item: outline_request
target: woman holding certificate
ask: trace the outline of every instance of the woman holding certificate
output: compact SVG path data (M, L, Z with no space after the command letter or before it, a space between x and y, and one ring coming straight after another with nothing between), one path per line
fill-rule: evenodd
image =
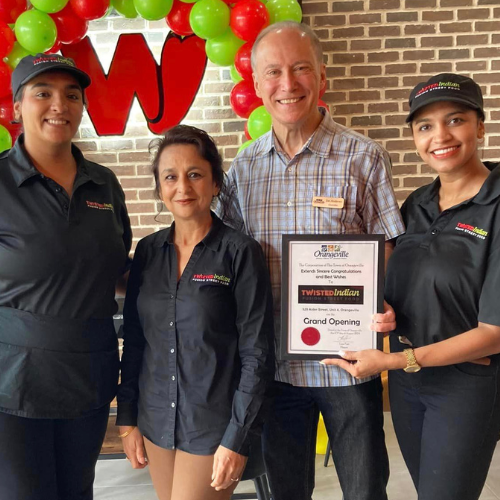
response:
M144 468L146 452L154 486L160 500L228 500L243 473L253 436L259 440L260 412L267 383L273 370L271 289L262 249L255 240L228 227L211 210L212 202L224 188L222 160L212 139L203 130L181 125L171 129L156 144L153 167L157 193L176 220L171 227L144 238L138 245L133 262L124 309L124 350L122 362L122 380L118 396L118 423L126 454L135 468Z
M389 370L389 388L392 416L400 447L421 500L477 500L481 493L500 431L500 378L499 367L500 337L500 308L497 300L500 287L500 165L481 161L479 149L485 134L483 100L480 87L470 78L453 74L440 74L415 87L410 96L410 111L408 117L418 154L439 176L434 182L415 191L404 203L402 211L407 230L398 240L388 265L385 297L396 312L397 326L391 337L391 354L375 350L343 353L343 358L323 362L339 365L358 378Z

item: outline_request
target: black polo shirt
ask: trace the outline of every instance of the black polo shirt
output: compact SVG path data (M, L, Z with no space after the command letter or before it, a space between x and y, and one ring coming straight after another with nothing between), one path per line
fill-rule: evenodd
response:
M500 287L500 165L486 162L491 172L476 196L441 212L439 208L439 178L411 194L402 207L402 214L407 229L405 234L399 237L387 267L385 298L395 309L397 321L396 336L391 336L391 350L400 351L406 346L398 341L397 336L404 335L417 347L441 341L474 328L481 322L500 326L500 304L498 298Z
M207 236L195 247L179 281L176 251L173 242L173 233L175 225L145 238L138 245L133 262L124 309L124 351L122 361L122 380L118 394L118 425L138 425L142 433L158 446L203 455L213 454L220 444L240 454L247 454L249 433L257 423L267 382L273 377L273 326L270 282L262 250L256 241L226 226L213 213L213 224Z
M72 152L77 164L77 172L71 199L62 187L40 173L28 158L21 135L14 147L0 155L0 348L0 411L28 417L53 418L78 416L105 404L112 399L116 390L118 365L112 317L117 308L114 298L116 280L125 270L131 243L131 232L123 192L115 176L109 169L85 160L80 151L73 145Z

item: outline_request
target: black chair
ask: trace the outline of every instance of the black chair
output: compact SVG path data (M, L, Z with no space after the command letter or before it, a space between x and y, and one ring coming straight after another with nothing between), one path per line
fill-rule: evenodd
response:
M255 494L249 493L236 493L232 495L231 500L257 499L258 500L272 500L265 466L262 453L262 448L260 439L256 439L251 446L247 465L241 478L241 481L253 480L256 490Z

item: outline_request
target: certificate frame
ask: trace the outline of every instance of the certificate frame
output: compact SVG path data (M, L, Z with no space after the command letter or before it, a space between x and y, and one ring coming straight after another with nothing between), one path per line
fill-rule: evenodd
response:
M290 234L282 234L282 247L281 324L279 358L283 360L319 360L327 358L339 358L338 349L324 350L325 344L324 339L334 339L340 333L346 347L341 350L359 350L349 348L350 334L343 334L342 328L335 329L335 321L345 323L362 321L365 328L367 317L377 312L383 312L383 304L385 239L385 235ZM351 335L358 336L357 344L363 344L363 349L373 348L382 349L382 335L368 329L364 330L361 326L354 326L359 329ZM363 248L369 252L363 263L353 264L353 267L361 266L362 270L332 271L334 267L340 267L349 261L349 252L341 250L350 248L359 253ZM363 285L349 283L349 275L333 275L335 277L319 275L313 277L321 279L311 285L310 273L328 273L328 269L321 270L315 268L316 262L319 267L331 266L329 272L333 273L350 272L364 275L356 280L362 280ZM357 316L358 307L363 310L359 320L336 320L334 311L351 311L347 314ZM305 297L303 293L314 294L345 295L349 293L361 295L351 299L343 298L335 299L322 296L317 299ZM296 254L308 250L319 248L302 265L298 263ZM297 324L297 315L300 319L302 314L313 315L324 314L324 319L303 318L304 324ZM297 273L297 264L310 267L314 271L307 271L304 280ZM313 345L304 345L304 335L310 335L313 331ZM329 303L330 300L358 300L357 304L341 302ZM303 300L314 300L312 308L303 307ZM321 326L308 327L307 319L315 325L319 322ZM297 333L303 327L300 342ZM305 313L309 310L322 312ZM309 291L300 289L312 287ZM365 297L369 303L364 304ZM323 330L324 335L318 330Z

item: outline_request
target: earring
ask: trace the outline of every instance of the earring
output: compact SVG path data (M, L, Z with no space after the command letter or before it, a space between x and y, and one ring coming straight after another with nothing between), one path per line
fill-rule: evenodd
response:
M415 153L417 157L421 159L421 157L417 149L416 151L415 149Z

